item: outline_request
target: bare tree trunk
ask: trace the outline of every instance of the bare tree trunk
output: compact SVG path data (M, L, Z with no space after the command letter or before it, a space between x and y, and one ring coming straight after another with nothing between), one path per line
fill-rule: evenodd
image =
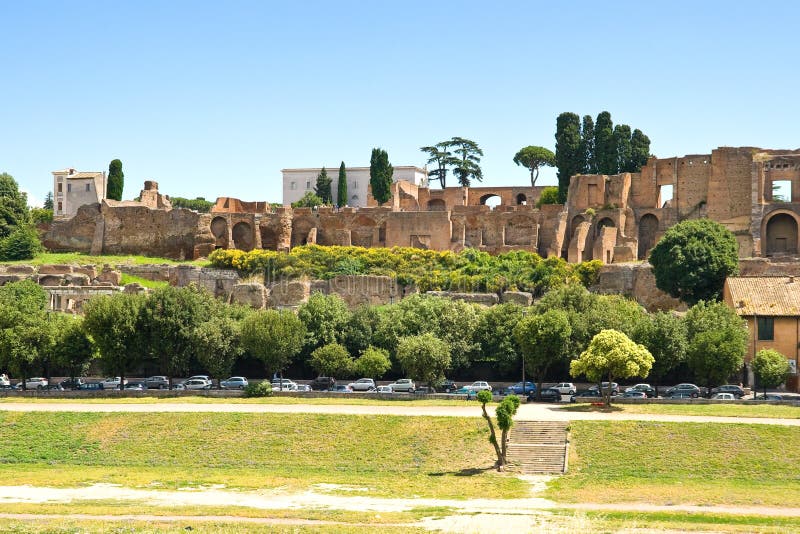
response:
M501 442L502 440L501 446L502 464L503 466L507 464L507 450L508 430L503 429L501 433Z
M496 466L498 471L502 471L505 464L504 459L504 454L501 450L500 446L497 441L495 429L492 421L486 410L485 404L482 404L482 415L487 422L489 427L490 433L490 440L495 450L497 457L497 461Z

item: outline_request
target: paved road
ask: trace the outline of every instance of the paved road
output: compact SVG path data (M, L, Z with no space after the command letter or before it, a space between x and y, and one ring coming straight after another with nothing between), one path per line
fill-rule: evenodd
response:
M212 403L205 404L162 403L154 404L84 403L79 402L61 403L0 403L0 411L26 412L30 411L51 412L92 412L109 413L114 412L137 413L196 413L211 412L234 413L305 413L367 415L476 417L482 416L478 403L472 403L461 406L418 406L401 404L393 405L353 405L333 404L329 405ZM800 426L800 419L672 415L588 412L576 412L564 410L564 405L521 404L515 420L559 421L582 420L627 420L677 422L704 422Z

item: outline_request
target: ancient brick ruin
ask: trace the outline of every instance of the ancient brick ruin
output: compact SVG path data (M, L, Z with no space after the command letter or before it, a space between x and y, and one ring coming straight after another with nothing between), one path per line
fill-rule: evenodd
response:
M432 189L401 181L393 184L391 200L384 206L369 205L363 208L271 208L266 202L247 202L221 196L208 215L184 209L172 209L167 198L160 194L156 183L147 181L139 202L106 201L81 207L72 219L54 221L44 243L51 250L71 250L92 253L141 254L183 259L207 256L215 248L287 250L308 243L378 247L407 246L441 250L459 250L469 246L492 253L523 249L548 257L561 256L572 262L595 259L608 263L621 263L644 258L666 229L682 220L707 217L723 224L737 236L741 257L793 255L798 253L800 213L800 151L720 147L710 154L668 158L651 158L641 172L612 175L579 175L572 177L566 205L535 206L543 187L488 187ZM773 183L791 183L791 197L782 201L773 198ZM500 204L493 208L485 204L490 197L497 197ZM671 200L665 201L667 188L672 190Z

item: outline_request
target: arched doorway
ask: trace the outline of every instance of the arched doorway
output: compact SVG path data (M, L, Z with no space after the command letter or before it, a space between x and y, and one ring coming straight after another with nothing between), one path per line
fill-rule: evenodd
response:
M307 244L309 234L314 225L310 222L301 220L299 221L295 221L292 226L291 247L301 246Z
M796 219L791 215L784 213L779 213L770 218L766 227L766 242L767 240L766 253L769 256L774 255L797 254L798 250L797 242L798 238L798 227Z
M221 217L217 217L212 220L210 227L211 232L215 239L215 248L228 248L228 225L226 220Z
M232 236L235 248L244 251L249 251L253 249L253 234L252 227L246 222L237 222L232 229Z
M584 222L584 218L579 215L574 217L571 223L570 234L570 235L574 236L575 234L576 229L578 228L580 224Z
M446 202L442 199L433 199L428 202L427 207L429 211L446 211Z
M602 219L597 223L595 236L598 237L601 235L603 228L608 227L615 227L615 224L613 220L607 217Z
M646 259L649 252L655 244L659 223L658 219L653 214L647 214L642 216L639 222L638 241L638 259L642 260Z
M516 204L519 205L527 205L527 196L523 193L519 193L516 197Z
M492 193L484 195L480 198L480 204L489 206L493 209L497 206L502 204L501 197Z
M272 229L268 227L261 227L260 230L261 239L261 243L262 249L276 251L277 249L277 241L278 241L276 232Z

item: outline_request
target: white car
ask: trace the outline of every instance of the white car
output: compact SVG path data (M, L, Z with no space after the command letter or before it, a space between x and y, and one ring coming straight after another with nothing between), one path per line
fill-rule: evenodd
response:
M377 393L388 394L392 393L393 392L391 387L387 385L380 385L376 387L376 388L373 392Z
M191 380L204 380L209 386L213 385L213 381L209 375L194 375L189 377L186 381Z
M468 391L476 392L481 391L487 391L491 392L493 387L487 383L489 382L483 381L475 381L466 387Z
M710 398L713 400L725 400L732 401L737 400L733 393L729 393L722 392L714 394Z
M237 376L233 376L221 381L220 382L220 389L243 389L248 386L248 381L245 377Z
M271 386L273 390L293 391L297 391L297 384L289 379L276 379L271 381Z
M357 391L363 392L375 390L375 384L373 379L369 378L363 378L349 384L349 386L354 392Z
M9 387L10 385L10 381L7 375L5 374L0 374L0 387Z
M388 388L389 387L393 393L402 392L412 393L416 390L414 382L410 379L398 379L393 383L389 384Z
M45 389L48 385L48 379L41 377L34 377L26 379L25 385L26 389Z
M212 388L211 383L201 378L195 378L191 379L188 379L181 384L182 388L179 389L192 390L207 390Z
M572 383L560 383L552 386L553 389L557 389L561 395L571 395L569 396L575 395L576 391L575 385Z
M106 377L101 383L104 389L119 389L120 385L121 377ZM123 385L127 385L129 380L125 379Z

